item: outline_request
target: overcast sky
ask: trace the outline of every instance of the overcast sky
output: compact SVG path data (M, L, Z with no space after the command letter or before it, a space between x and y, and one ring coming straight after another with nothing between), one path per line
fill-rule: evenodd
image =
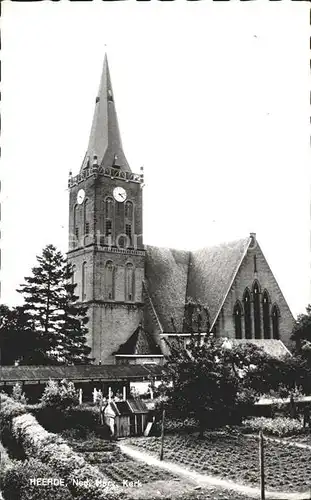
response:
M190 249L247 236L250 231L256 232L258 240L294 314L303 312L310 299L310 212L309 89L309 6L303 2L185 2L113 2L71 3L64 0L60 2L4 2L2 24L3 49L2 162L2 219L1 226L2 266L1 273L2 301L14 306L20 298L15 289L35 263L35 257L47 243L53 243L65 252L67 248L68 202L67 180L69 169L78 174L87 145L106 43L116 105L125 153L134 173L144 166L146 183L144 190L144 242L150 244Z

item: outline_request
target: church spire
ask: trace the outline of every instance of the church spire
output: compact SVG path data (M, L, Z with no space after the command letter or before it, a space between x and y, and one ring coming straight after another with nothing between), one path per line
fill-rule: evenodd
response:
M95 108L89 142L87 152L84 161L82 165L82 169L94 163L104 167L119 167L122 171L132 172L124 154L122 144L118 123L108 63L107 55L105 54L103 67L99 90L96 99Z

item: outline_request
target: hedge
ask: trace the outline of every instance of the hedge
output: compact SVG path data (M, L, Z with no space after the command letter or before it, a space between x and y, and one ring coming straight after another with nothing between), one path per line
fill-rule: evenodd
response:
M275 436L282 437L295 435L300 434L306 432L302 424L299 420L286 417L266 418L268 417L258 417L254 418L248 419L243 422L244 431L251 432L258 432L261 430L265 433Z

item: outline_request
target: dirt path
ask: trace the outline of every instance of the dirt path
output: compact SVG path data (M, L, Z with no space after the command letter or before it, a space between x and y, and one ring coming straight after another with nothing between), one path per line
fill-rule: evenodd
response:
M212 486L228 490L235 491L242 494L247 495L251 498L260 498L260 492L259 488L250 487L230 481L217 478L213 476L209 476L201 474L171 462L162 461L150 455L131 446L125 445L120 443L119 446L122 452L135 459L146 463L150 465L158 467L173 473L179 476L187 479L201 486ZM281 500L310 500L311 496L309 493L297 493L275 492L270 492L266 491L266 499Z

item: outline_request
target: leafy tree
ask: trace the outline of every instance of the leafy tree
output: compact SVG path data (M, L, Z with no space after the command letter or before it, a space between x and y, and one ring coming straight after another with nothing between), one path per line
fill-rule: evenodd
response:
M255 397L253 392L243 386L241 379L233 368L231 353L224 346L223 339L216 339L209 336L192 335L187 346L183 345L182 340L178 339L169 344L170 354L167 361L165 378L166 384L166 395L167 399L165 405L170 414L183 418L194 418L198 423L201 437L207 425L215 425L228 422L247 407L255 402Z
M43 250L42 255L37 257L38 265L32 269L32 276L26 277L18 292L24 296L24 305L20 308L19 313L23 318L24 331L33 332L36 340L31 359L37 359L36 364L60 364L87 363L91 361L88 357L91 349L86 346L86 339L87 307L78 304L78 297L74 295L75 284L71 284L73 272L62 253L52 245L48 245ZM29 355L21 363L29 364Z
M295 343L296 347L295 352L296 354L301 356L307 360L311 364L311 305L309 304L306 308L306 313L299 315L295 323L292 333L291 338Z
M42 406L48 408L52 408L61 411L78 405L79 403L78 391L75 388L73 382L69 382L64 379L59 383L53 380L49 380L42 395L41 400Z
M12 394L12 398L16 401L22 404L27 404L27 399L22 389L22 384L18 382L16 382L16 383L13 387Z

